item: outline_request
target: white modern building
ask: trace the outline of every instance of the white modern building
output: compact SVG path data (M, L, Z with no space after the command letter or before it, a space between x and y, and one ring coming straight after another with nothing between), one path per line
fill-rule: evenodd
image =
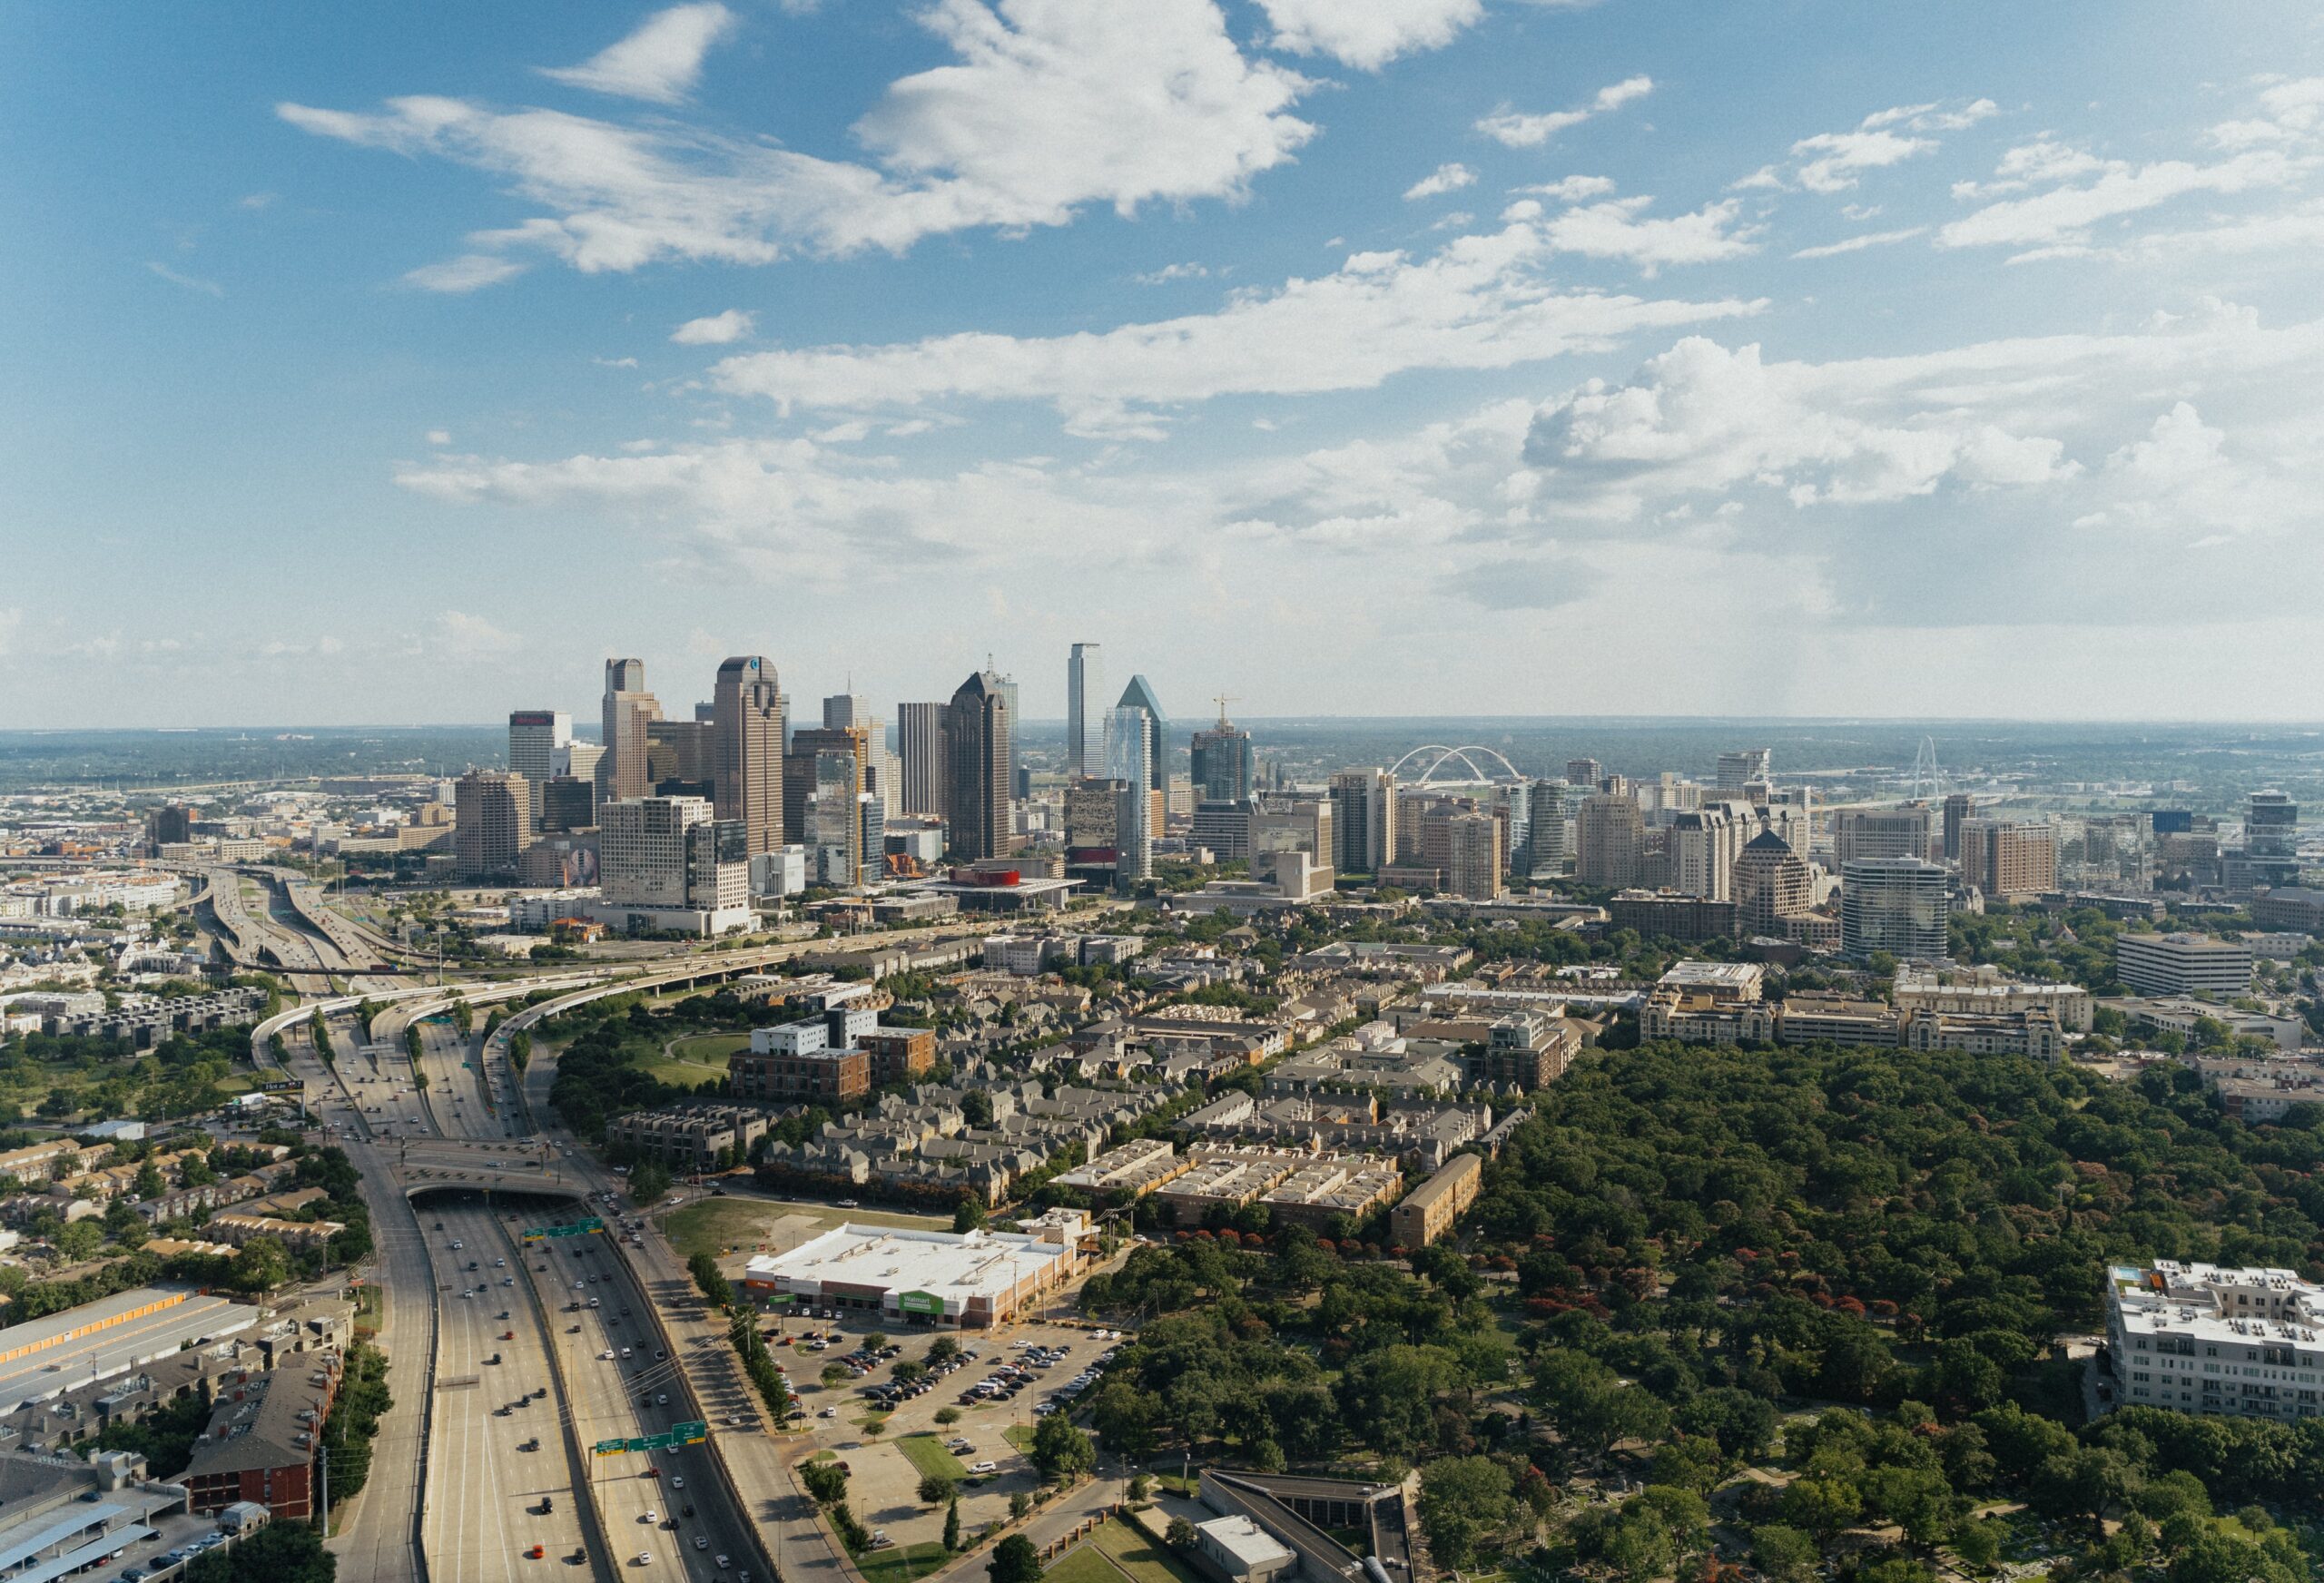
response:
M1850 860L1843 865L1841 905L1842 950L1860 957L1885 950L1902 960L1935 960L1945 958L1948 949L1949 878L1943 867L1911 856Z
M1926 1012L1953 1016L2011 1016L2025 1012L2043 1012L2052 1017L2064 1032L2088 1033L2093 1025L2094 1003L2089 992L2078 985L2011 979L1991 964L1945 970L1918 962L1899 966L1893 981L1892 1002L1900 1013Z
M673 932L714 935L749 928L753 917L749 904L751 871L743 821L715 820L709 801L693 797L644 797L612 801L600 809L600 899L591 915L610 928L632 933Z
M2240 996L2249 992L2254 958L2248 944L2190 933L2152 934L2125 931L2116 937L2116 978L2125 987L2143 995L2180 995L2207 992L2225 996Z
M2115 1266L2108 1271L2107 1322L2116 1383L2113 1405L2150 1406L2195 1413L2295 1421L2317 1416L2324 1362L2324 1289L2283 1268L2239 1268L2159 1260L2152 1267Z

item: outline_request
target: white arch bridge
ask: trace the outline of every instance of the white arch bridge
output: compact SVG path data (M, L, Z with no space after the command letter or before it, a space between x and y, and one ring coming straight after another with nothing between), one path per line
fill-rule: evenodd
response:
M1456 760L1469 771L1465 780L1448 777L1439 784L1455 784L1521 781L1525 779L1501 752L1482 744L1454 745L1424 744L1409 751L1390 768L1389 773L1401 778L1405 766L1425 755L1435 754L1415 778L1418 784L1431 783L1441 769ZM1501 774L1487 773L1471 754L1480 755L1500 767Z

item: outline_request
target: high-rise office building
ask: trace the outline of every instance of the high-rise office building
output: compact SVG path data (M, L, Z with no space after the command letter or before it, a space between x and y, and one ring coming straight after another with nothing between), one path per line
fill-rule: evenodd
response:
M145 820L148 855L159 856L161 846L188 842L191 839L191 826L196 811L183 804L165 804L149 811Z
M1019 726L1023 718L1020 708L1019 683L1012 677L999 674L993 671L989 655L986 674L990 679L990 685L1005 705L1009 738L1007 768L1007 785L1009 798L1013 800L1029 795L1026 772L1023 766L1023 733Z
M1153 782L1152 765L1156 723L1151 713L1139 705L1122 705L1107 713L1102 730L1105 778L1119 786L1119 808L1116 820L1117 880L1121 883L1146 878L1151 875L1152 841L1163 826L1162 792Z
M1974 815L1974 798L1967 792L1956 792L1946 795L1942 807L1943 832L1943 853L1946 861L1957 862L1961 856L1961 827L1965 821Z
M784 729L783 705L775 667L761 655L730 657L721 664L715 680L710 735L714 810L717 819L742 823L747 856L756 856L787 844L783 792Z
M510 772L524 777L529 788L537 790L558 772L556 762L557 751L570 747L571 741L571 717L566 712L545 710L521 710L509 713L507 767ZM532 830L540 830L543 813L537 796L528 815Z
M538 809L541 833L564 833L593 828L596 822L596 791L593 781L574 775L555 775L533 790L533 801Z
M1990 897L2036 895L2057 889L2060 847L2059 828L2054 822L1974 817L1963 821L1958 831L1962 881Z
M601 895L596 913L631 932L668 929L711 934L749 925L749 861L742 822L717 820L708 800L687 797L649 797L612 801L600 809L599 865Z
M1832 815L1835 861L1844 868L1852 861L1907 857L1925 860L1931 849L1931 810L1922 802L1907 802L1893 809L1837 809Z
M1330 783L1337 850L1334 864L1339 872L1377 875L1381 868L1394 860L1397 788L1393 775L1379 766L1345 770L1333 776Z
M901 812L913 815L942 817L946 811L944 798L945 775L943 733L947 704L940 702L915 702L898 704L897 752L900 760L899 795Z
M1102 645L1093 643L1072 644L1068 665L1067 761L1068 776L1081 777L1098 774L1104 737L1105 690Z
M1599 792L1584 798L1577 813L1575 879L1582 884L1628 886L1637 884L1645 834L1641 813L1637 801L1627 794Z
M1334 801L1308 797L1294 799L1271 798L1254 810L1248 823L1248 859L1252 879L1264 881L1276 880L1276 860L1286 853L1301 853L1306 860L1305 871L1317 875L1323 887L1328 889L1335 869Z
M1452 894L1476 900L1492 900L1503 892L1502 822L1488 812L1458 813L1447 821L1448 850L1446 870L1446 888Z
M1604 777L1603 765L1593 758L1575 758L1568 761L1565 772L1567 782L1581 794L1586 796L1600 789L1600 783Z
M606 757L606 750L602 743L576 739L556 752L553 759L552 776L568 776L596 782L598 766Z
M2244 847L2224 867L2229 888L2240 891L2260 889L2297 888L2301 878L2297 846L2298 804L2283 792L2271 789L2250 793L2244 823Z
M1136 708L1144 713L1147 739L1148 784L1154 791L1167 792L1170 751L1168 722L1149 683L1141 673L1134 674L1118 701L1117 708Z
M1779 834L1768 830L1749 841L1733 864L1732 887L1739 929L1744 936L1784 937L1786 919L1807 914L1813 908L1813 875L1807 864Z
M854 838L847 833L856 817L856 799L870 789L869 730L864 725L842 728L800 729L791 733L791 751L784 756L782 802L783 826L812 850L819 843L807 836L810 801L821 797L832 805L824 810L824 838L819 844L851 847ZM827 755L836 755L844 776L820 762ZM859 865L862 855L858 850L853 854Z
M890 749L887 720L872 711L868 698L850 693L828 696L822 702L823 726L827 729L862 728L867 734L865 762L866 790L881 799L882 819L906 811L901 803L901 768Z
M1883 950L1905 960L1935 960L1948 954L1949 880L1945 870L1915 855L1858 859L1843 865L1841 908L1842 950L1859 957Z
M1669 853L1672 871L1671 887L1683 893L1717 900L1733 900L1732 870L1745 845L1760 829L1756 814L1748 803L1730 800L1709 801L1698 809L1675 814L1669 828Z
M1567 782L1553 779L1535 780L1531 788L1525 872L1529 877L1554 879L1562 875L1572 855L1569 848L1568 808L1571 789Z
M715 747L712 723L697 720L655 719L646 724L648 776L653 794L666 796L698 796L707 800L714 797L715 772Z
M459 779L455 787L454 847L457 870L464 880L513 879L522 853L532 839L531 801L528 784L521 775L472 770Z
M1226 714L1223 704L1216 725L1193 734L1191 747L1192 781L1196 800L1218 801L1248 801L1254 796L1256 783L1254 747L1249 731L1234 726Z
M598 779L602 795L612 799L646 795L652 784L648 730L651 722L660 718L659 703L645 689L644 661L635 658L615 658L606 661L606 686L602 703L601 740L606 753Z
M1723 794L1739 796L1752 783L1765 783L1769 778L1771 753L1769 749L1763 747L1719 753L1717 765L1717 790Z
M960 860L971 861L1006 856L1012 846L1010 813L1014 718L1006 693L1011 685L989 670L972 674L954 693L946 711L945 739L947 817L952 852Z

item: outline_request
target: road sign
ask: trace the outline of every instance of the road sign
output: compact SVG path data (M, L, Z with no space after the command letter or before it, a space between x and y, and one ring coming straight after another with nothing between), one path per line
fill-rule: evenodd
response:
M527 1228L521 1233L522 1240L528 1242L549 1238L559 1238L585 1234L600 1234L606 1230L602 1219L596 1217L587 1217L573 1223L542 1228Z
M667 1431L649 1436L599 1441L593 1446L594 1455L607 1456L634 1451L668 1450L705 1441L708 1437L708 1424L702 1421L694 1421L675 1425Z
M593 1453L599 1457L619 1454L631 1449L634 1443L625 1438L597 1441L593 1448Z

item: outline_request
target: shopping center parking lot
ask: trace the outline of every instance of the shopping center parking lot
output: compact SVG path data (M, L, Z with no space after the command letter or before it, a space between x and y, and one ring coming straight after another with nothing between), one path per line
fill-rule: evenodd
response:
M820 1450L849 1464L851 1506L862 1523L904 1547L940 1540L945 1506L922 1503L918 1485L931 1473L956 1482L964 1533L1006 1519L1011 1493L1034 1490L1039 1479L1008 1434L1013 1428L1028 1438L1039 1409L1120 1339L1081 1322L1028 1322L991 1332L889 1329L857 1314L838 1322L793 1319L784 1324L794 1342L779 1352L805 1408ZM925 1362L937 1334L948 1335L963 1349L964 1361L949 1373L929 1376L929 1388L882 1414L862 1391L891 1381L896 1362ZM1064 1355L1045 1368L1033 1368L1013 1396L994 1396L964 1403L960 1396L1002 1367L1029 1358L1036 1349L1059 1349ZM897 1354L831 1387L822 1384L821 1372L857 1348L875 1330L885 1334ZM820 1353L795 1342L805 1331L828 1339ZM936 1415L948 1408L958 1414L957 1421L940 1426ZM880 1432L868 1435L865 1425L878 1418ZM970 1471L989 1462L990 1472Z

